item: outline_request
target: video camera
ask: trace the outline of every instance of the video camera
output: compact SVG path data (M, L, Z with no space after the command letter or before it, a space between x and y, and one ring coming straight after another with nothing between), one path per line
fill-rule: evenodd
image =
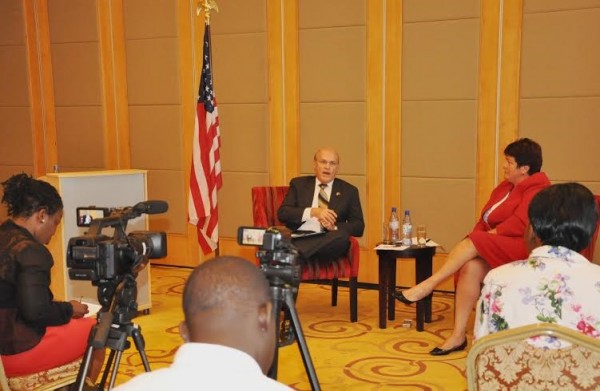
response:
M85 235L69 239L67 251L67 265L69 269L69 277L73 280L90 280L94 284L106 280L111 280L128 273L135 275L144 268L150 259L166 257L167 251L166 233L162 232L136 231L126 234L127 222L131 219L138 217L142 214L154 214L163 213L168 210L168 204L164 201L147 201L138 203L134 207L116 208L78 208L78 223L79 221L80 210L90 211L95 210L101 210L109 213L108 217L94 218L89 223L89 230ZM114 227L114 233L112 237L102 234L103 228Z
M258 246L257 256L260 262L260 267L269 281L271 285L282 285L287 284L292 286L296 291L300 282L300 266L297 261L298 257L298 252L294 245L287 239L283 237L282 233L276 228L238 227L238 244L249 246Z

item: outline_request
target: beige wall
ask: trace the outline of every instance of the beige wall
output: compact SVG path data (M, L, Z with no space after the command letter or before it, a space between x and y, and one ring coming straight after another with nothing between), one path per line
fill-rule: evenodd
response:
M431 236L449 249L470 229L498 176L503 146L517 135L533 137L544 146L544 167L553 181L579 180L600 194L599 160L594 148L600 144L598 104L600 100L598 41L600 21L600 1L502 1L459 0L450 2L438 0L221 0L212 20L214 82L221 123L224 186L219 194L221 251L252 256L252 249L241 249L234 243L237 226L251 224L250 186L287 183L294 175L311 173L312 154L319 145L332 145L341 152L341 176L358 186L368 227L362 241L360 281L376 281L378 265L372 248L381 237L381 226L391 206L411 209L415 223L426 223ZM186 221L187 183L204 20L196 15L196 2L185 0L80 0L24 0L0 2L0 163L0 180L22 170L40 175L58 166L61 171L134 168L148 169L149 197L169 201L169 213L151 217L151 227L169 232L169 263L195 265L200 258L194 230ZM402 266L400 273L409 275L412 269Z

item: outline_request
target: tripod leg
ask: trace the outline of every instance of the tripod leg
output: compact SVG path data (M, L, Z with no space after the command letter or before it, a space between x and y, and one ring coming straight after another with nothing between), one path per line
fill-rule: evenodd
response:
M146 372L150 372L151 371L149 363L145 351L145 342L142 334L141 333L141 328L138 326L134 326L131 332L132 338L134 342L136 348L140 356Z
M320 387L316 373L310 355L300 323L295 304L292 292L289 288L283 288L283 298L290 312L292 320L292 326L294 330L305 368L308 375L312 390L315 391L320 391Z
M77 375L76 383L78 391L83 391L83 386L85 382L85 378L90 366L91 358L92 358L93 346L89 345L86 349L83 360Z
M100 389L104 389L104 387L108 378L108 376L111 366L112 366L116 351L112 350L110 350L109 356L107 360L105 368L100 381L99 386Z
M116 356L114 366L113 366L110 380L108 390L111 390L114 386L116 379L119 365L123 351L121 350L120 350L116 352Z
M273 311L275 315L276 326L275 331L276 344L273 362L268 372L268 377L275 380L277 379L278 361L278 343L280 332L281 327L280 320L280 315L282 306L281 297L281 288L276 286L270 286L271 291L273 303Z

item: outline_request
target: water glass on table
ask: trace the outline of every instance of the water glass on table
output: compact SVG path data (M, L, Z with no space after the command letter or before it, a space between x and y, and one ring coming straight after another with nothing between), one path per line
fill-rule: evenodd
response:
M417 225L416 234L417 239L417 243L419 247L425 247L426 245L427 239L427 235L426 226L421 224L422 225Z

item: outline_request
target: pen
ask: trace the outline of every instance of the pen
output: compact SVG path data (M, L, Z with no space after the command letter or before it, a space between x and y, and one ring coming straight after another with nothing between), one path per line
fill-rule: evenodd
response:
M80 298L79 302L82 303L82 300L83 296L80 296Z

